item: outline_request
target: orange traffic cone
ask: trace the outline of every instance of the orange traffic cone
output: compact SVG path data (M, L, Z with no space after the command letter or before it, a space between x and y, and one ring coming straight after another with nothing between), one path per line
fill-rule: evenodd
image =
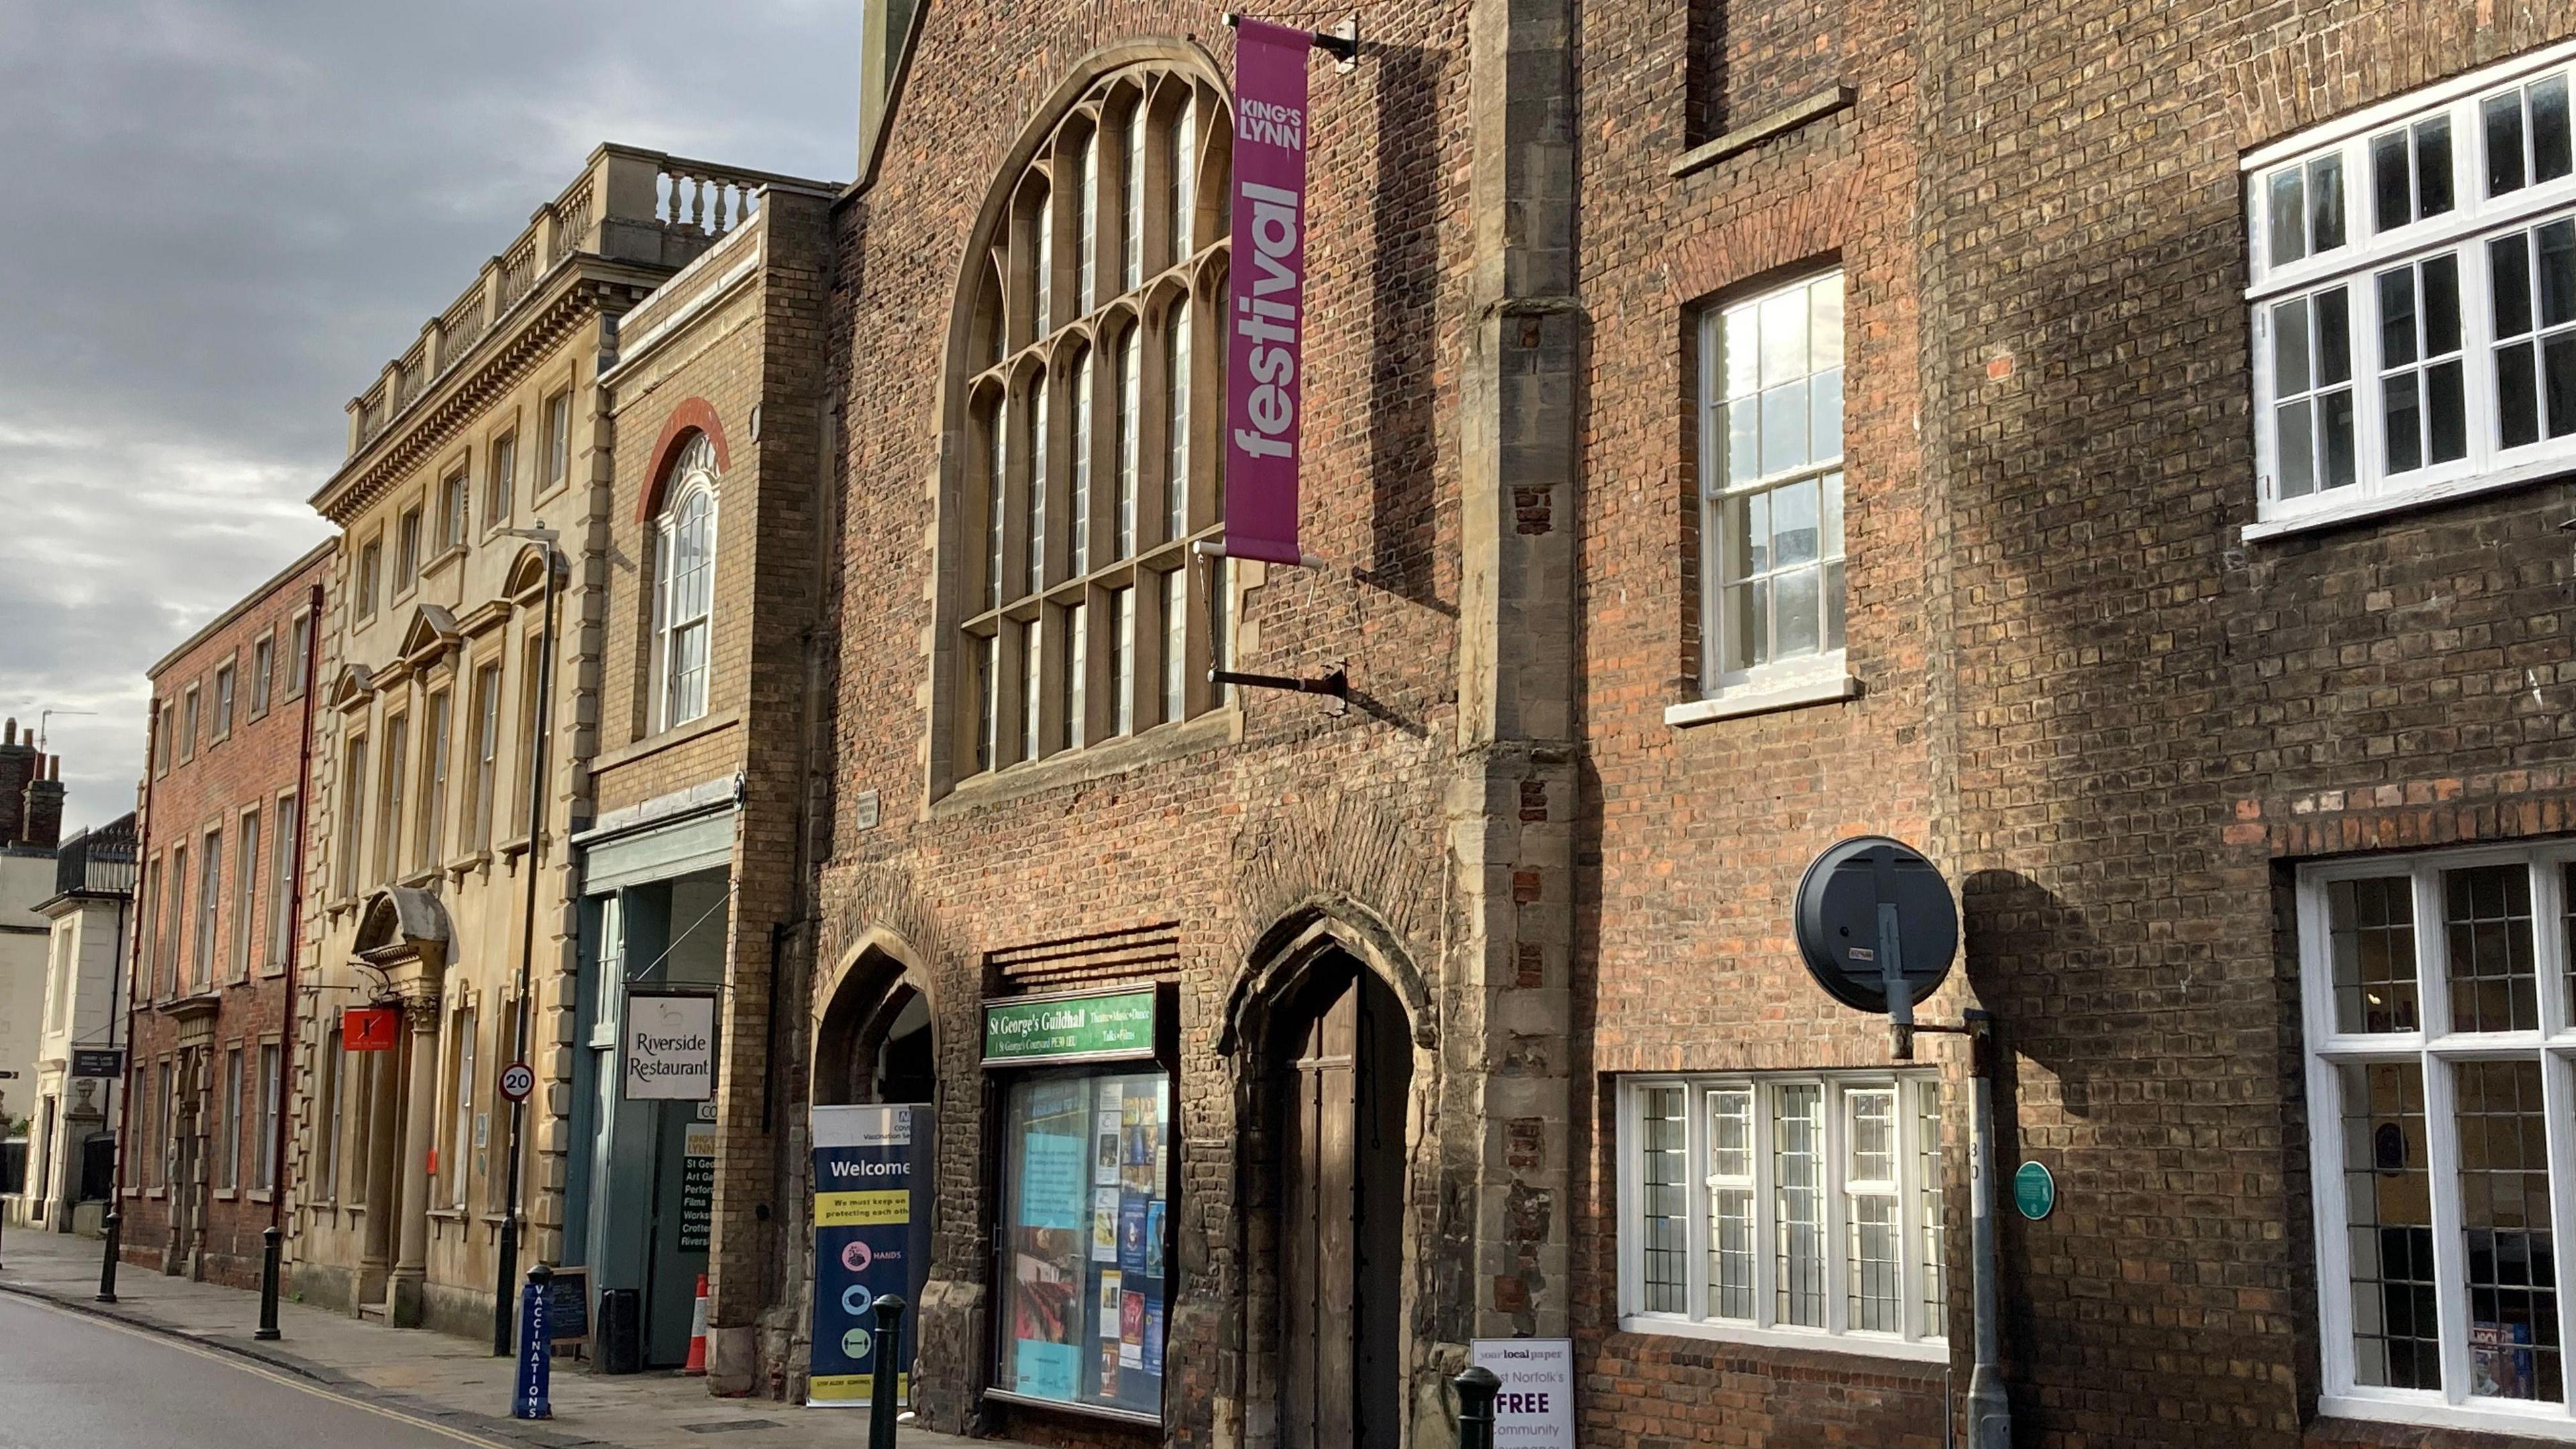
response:
M698 1275L692 1322L691 1339L686 1361L682 1373L690 1375L704 1375L707 1371L707 1358L708 1282L706 1273Z

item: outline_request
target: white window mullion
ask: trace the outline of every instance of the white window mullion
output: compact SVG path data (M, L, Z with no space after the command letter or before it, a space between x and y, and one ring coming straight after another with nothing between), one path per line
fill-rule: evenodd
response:
M2341 1075L2335 1062L2312 1051L2306 1064L2311 1120L2311 1156L2315 1223L2322 1316L2320 1339L2324 1380L2329 1393L2350 1393L2355 1383L2351 1286L2350 1209L2342 1162L2343 1111Z
M2532 861L2531 893L2535 938L2535 988L2538 999L2538 1023L2543 1040L2551 1040L2567 1029L2569 1021L2566 978L2567 958L2563 919L2565 911L2563 861L2545 855Z
M2428 1052L2423 1061L2432 1222L2437 1285L2437 1316L2440 1327L2442 1379L2446 1400L2455 1405L2465 1401L2471 1372L2466 1297L2467 1264L2462 1230L2456 1107L2449 1062Z
M1849 1330L1850 1258L1853 1231L1847 1200L1848 1105L1840 1083L1829 1081L1821 1084L1818 1146L1822 1155L1820 1182L1823 1198L1820 1215L1823 1226L1824 1316L1825 1332L1838 1336Z
M2563 1265L2566 1245L2576 1242L2576 1058L2560 1052L2543 1052L2544 1109L2547 1113L2552 1245L2555 1261ZM2557 1271L2555 1299L2560 1323L2562 1412L2576 1418L2576 1391L2569 1390L2565 1346L2576 1343L2576 1293L2571 1293L2562 1267Z
M1701 1321L1712 1316L1712 1283L1708 1265L1713 1227L1709 1187L1709 1143L1708 1096L1705 1083L1689 1083L1683 1089L1686 1130L1685 1181L1690 1185L1687 1234L1690 1250L1686 1256L1686 1302L1690 1318Z
M2447 932L2443 929L2444 909L2441 888L2441 871L2437 866L2418 863L2410 874L2416 926L2414 936L2417 956L2420 1040L2429 1043L2447 1034L2452 1020L2447 991ZM2429 1065L2427 1091L2431 1091Z
M1912 1084L1901 1077L1895 1084L1894 1127L1899 1306L1900 1336L1911 1342L1926 1336L1921 1286L1923 1263L1920 1199L1925 1185L1920 1174L1922 1135Z
M1623 1317L1640 1312L1643 1301L1643 1243L1644 1233L1642 1157L1643 1135L1638 1103L1643 1089L1640 1083L1623 1080L1619 1086L1617 1121L1621 1146L1617 1156L1617 1183L1619 1195L1619 1308Z
M2377 279L2378 268L2366 268L2350 275L2346 289L2351 327L2349 341L2352 353L2355 478L2355 492L2374 497L2386 491L2388 479L2385 428L2385 396L2381 372L2385 358L2381 330L2382 318ZM2348 187L2347 206L2352 199Z
M2472 473L2483 473L2493 467L2500 439L2493 357L2495 334L2492 286L2487 247L2483 239L2472 239L2459 246L2465 400L2468 415L2469 463ZM2470 172L2455 169L2455 193L2466 189L2483 190L2482 182L2470 184ZM2456 137L2459 121L2453 122Z
M1753 1167L1754 1324L1767 1329L1777 1324L1778 1252L1773 1118L1775 1089L1771 1084L1757 1081L1753 1086L1752 1125Z

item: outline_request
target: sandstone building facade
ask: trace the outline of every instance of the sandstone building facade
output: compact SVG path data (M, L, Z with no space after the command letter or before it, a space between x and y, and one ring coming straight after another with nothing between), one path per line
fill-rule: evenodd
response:
M496 1296L529 1264L587 1262L594 1083L573 1031L585 1018L574 835L590 826L610 576L633 561L612 551L612 432L601 372L616 363L620 316L754 212L769 176L606 145L349 409L350 456L312 501L341 532L320 624L323 694L316 736L307 933L315 948L300 1055L297 1279L311 1297L406 1325L488 1334ZM523 1110L498 1095L501 1069L523 1060L537 1083Z

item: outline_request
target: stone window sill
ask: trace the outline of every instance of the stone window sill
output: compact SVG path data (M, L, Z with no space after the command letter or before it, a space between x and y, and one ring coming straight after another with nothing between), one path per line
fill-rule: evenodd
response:
M1673 705L1664 712L1666 725L1683 728L1722 720L1853 699L1861 694L1859 682L1839 668L1816 676L1774 684L1748 685L1726 690L1714 696Z
M449 545L421 566L420 573L423 578L439 572L465 556L468 547L463 543L459 542Z
M741 714L738 709L713 712L601 754L590 763L590 773L595 776L670 748L732 728L740 722Z
M241 1195L238 1191L231 1189L216 1189L212 1195L216 1200L227 1202L237 1201Z
M934 818L973 811L1058 787L1123 775L1241 740L1242 710L1229 705L1176 725L1155 726L1140 733L1058 753L1034 762L1018 763L961 780L930 809Z
M246 1194L248 1201L264 1204L273 1201L274 1195L272 1191L264 1189L253 1190Z
M1842 82L1745 125L1724 133L1686 152L1668 170L1677 179L1704 169L1853 105L1856 101L1856 87Z

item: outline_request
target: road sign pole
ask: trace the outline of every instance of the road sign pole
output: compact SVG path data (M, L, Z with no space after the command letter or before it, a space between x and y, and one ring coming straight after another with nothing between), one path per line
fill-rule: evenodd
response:
M2010 1403L2001 1376L1997 1295L1998 1266L1994 1224L1993 1135L1994 1022L1987 1012L1972 1010L1965 1014L1972 1055L1971 1177L1974 1361L1967 1405L1968 1449L2012 1449Z

